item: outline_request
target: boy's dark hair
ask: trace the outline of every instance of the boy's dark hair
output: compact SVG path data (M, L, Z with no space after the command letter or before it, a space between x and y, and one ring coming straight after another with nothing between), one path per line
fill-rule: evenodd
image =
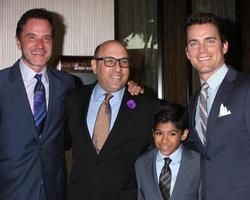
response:
M182 132L186 129L188 128L187 109L185 108L181 105L177 103L167 103L165 104L160 106L160 107L156 112L154 115L153 120L153 128L154 130L159 123L163 123L170 122L174 124L176 128L182 131Z
M224 28L222 24L222 23L218 17L211 13L205 12L199 12L190 16L187 20L186 27L186 32L188 28L188 27L194 25L200 25L209 23L214 25L218 30L220 38L223 44L224 43L226 42L226 39L223 33Z
M24 25L26 24L29 19L41 19L46 20L50 23L52 30L52 38L54 35L55 27L55 23L54 14L51 12L43 8L36 8L29 10L22 15L17 24L16 31L16 37L20 39L20 34Z

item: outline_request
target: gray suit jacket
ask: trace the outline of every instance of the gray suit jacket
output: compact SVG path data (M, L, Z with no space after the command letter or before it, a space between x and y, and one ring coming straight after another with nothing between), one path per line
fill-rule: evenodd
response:
M201 198L200 191L200 155L197 153L188 149L183 146L183 151L179 170L175 184L171 196L170 200L197 200ZM145 153L137 159L135 166L136 170L136 174L138 186L138 200L163 200L159 187L157 178L156 169L156 165L157 149L155 148Z

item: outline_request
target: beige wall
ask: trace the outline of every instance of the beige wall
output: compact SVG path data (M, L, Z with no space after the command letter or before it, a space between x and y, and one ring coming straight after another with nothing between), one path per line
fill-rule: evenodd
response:
M16 48L15 39L15 34L16 24L21 15L27 10L34 7L40 8L42 7L55 12L64 17L64 22L66 26L66 31L62 48L62 55L93 55L93 52L96 45L105 40L114 38L114 0L41 0L0 0L0 69L4 68L11 65L21 56L20 51Z

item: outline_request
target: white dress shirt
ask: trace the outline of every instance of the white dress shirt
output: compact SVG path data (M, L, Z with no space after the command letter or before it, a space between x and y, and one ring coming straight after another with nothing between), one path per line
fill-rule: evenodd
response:
M34 112L33 106L34 90L37 80L35 77L36 73L37 75L38 73L33 70L29 67L20 59L19 64L20 69L26 92L30 106L32 113ZM41 79L43 84L45 88L46 98L46 106L48 110L49 92L49 81L48 76L46 72L46 68L39 73L40 74L42 74L42 78Z

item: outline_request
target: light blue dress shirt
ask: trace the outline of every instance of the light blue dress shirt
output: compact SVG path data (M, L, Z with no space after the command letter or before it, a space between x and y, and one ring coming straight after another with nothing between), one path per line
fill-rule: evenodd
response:
M26 92L29 102L32 112L33 114L33 107L34 89L38 79L34 78L37 73L29 67L20 59L19 64L20 69ZM46 100L46 107L48 110L49 94L49 81L48 76L46 72L47 69L45 68L40 72L38 73L42 74L42 82L45 88Z
M215 97L219 88L219 87L221 84L228 71L228 68L225 64L208 79L207 82L209 86L208 91L208 99L207 101L208 117ZM202 142L205 143L205 138L202 132L201 127L200 119L199 106L200 99L199 97L196 109L195 122L196 122L195 127ZM201 85L205 82L201 80Z
M169 166L171 170L171 179L170 196L171 196L176 180L179 170L182 154L183 148L181 143L180 146L169 156L168 157L172 160ZM160 174L165 162L164 159L166 156L160 153L160 151L158 151L156 161L156 167L157 179L159 183L159 180Z
M94 127L95 122L98 112L99 108L105 97L105 95L107 92L101 88L101 86L97 83L93 90L92 94L91 95L89 107L87 115L87 121L88 129L91 137L92 139ZM109 100L111 108L111 117L110 130L111 130L113 126L117 116L121 103L125 89L125 87L120 90L111 94L114 96Z

